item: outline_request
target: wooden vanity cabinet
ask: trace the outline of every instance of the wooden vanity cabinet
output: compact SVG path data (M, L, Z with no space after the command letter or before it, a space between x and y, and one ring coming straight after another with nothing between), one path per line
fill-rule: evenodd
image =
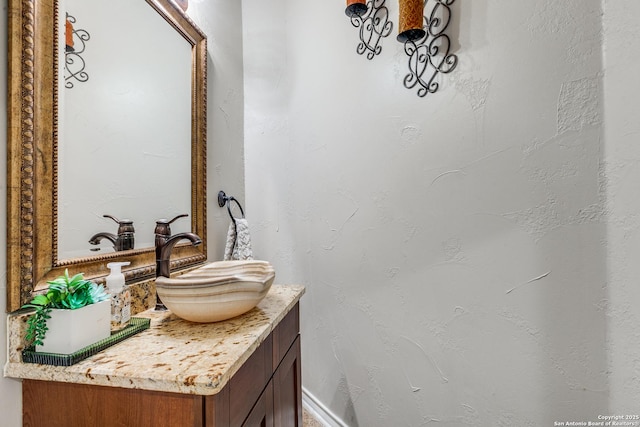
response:
M227 427L302 427L301 378L299 324L299 307L297 303L293 308L222 389L215 395L205 396L79 384L23 379L23 426L65 427L82 426L101 427L106 426Z

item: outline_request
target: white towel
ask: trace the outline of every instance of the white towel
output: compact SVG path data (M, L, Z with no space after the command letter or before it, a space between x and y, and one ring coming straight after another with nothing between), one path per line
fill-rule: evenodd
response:
M235 219L235 227L233 221L229 226L224 256L224 260L251 260L253 257L251 246L251 239L247 219L241 218L239 219Z

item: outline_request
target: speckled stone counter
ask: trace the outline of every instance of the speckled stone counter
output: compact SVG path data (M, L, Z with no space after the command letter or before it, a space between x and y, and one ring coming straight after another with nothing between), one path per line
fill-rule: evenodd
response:
M22 363L21 354L26 323L26 315L8 316L8 361L4 369L4 376L17 378L108 386L201 395L212 395L220 391L248 358L299 300L305 290L303 286L291 285L273 285L267 295L257 307L243 315L218 323L201 324L185 321L168 312L146 311L135 316L151 318L151 325L149 329L72 366L66 367Z

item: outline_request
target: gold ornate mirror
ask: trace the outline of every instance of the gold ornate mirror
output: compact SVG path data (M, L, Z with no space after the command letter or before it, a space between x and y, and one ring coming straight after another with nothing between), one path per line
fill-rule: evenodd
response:
M33 291L46 288L46 282L63 273L65 268L84 273L87 278L101 280L107 273L106 263L120 258L132 262L125 272L128 282L144 281L155 277L155 252L153 247L61 260L58 254L58 236L66 231L58 229L58 160L59 146L58 129L59 83L58 62L60 10L58 0L9 0L9 77L8 100L7 255L7 311L14 311L29 300ZM206 37L172 0L146 0L191 47L191 141L184 141L184 149L191 151L191 230L202 238L203 244L197 247L183 245L175 248L171 267L178 270L200 264L206 260ZM182 212L157 212L157 218ZM139 170L139 179L144 179L145 171ZM148 182L150 189L155 183Z

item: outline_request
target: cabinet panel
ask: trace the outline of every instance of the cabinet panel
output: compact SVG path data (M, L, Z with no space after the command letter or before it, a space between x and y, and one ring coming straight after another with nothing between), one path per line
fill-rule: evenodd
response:
M204 427L228 426L230 425L229 396L229 386L223 388L220 392L214 395L204 396L203 405Z
M140 390L32 380L23 380L23 426L34 427L61 427L90 426L94 427L123 426L140 426L151 425L155 427L202 426L202 397L191 395Z
M301 377L300 338L297 337L276 371L273 377L274 409L274 427L283 427L302 426L302 408Z
M256 404L249 414L242 427L273 427L273 383L270 381Z
M299 333L299 305L297 303L273 331L273 365L272 372L276 370L282 359L293 343Z

